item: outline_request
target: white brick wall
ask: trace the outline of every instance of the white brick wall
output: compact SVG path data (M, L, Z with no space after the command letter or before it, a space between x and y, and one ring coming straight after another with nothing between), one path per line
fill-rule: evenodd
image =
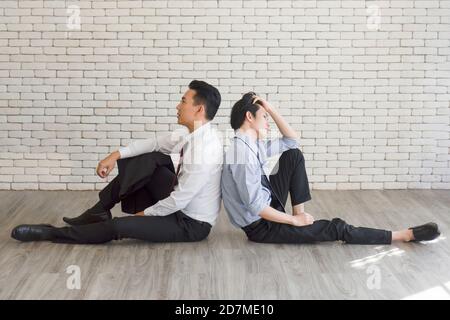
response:
M101 189L115 174L104 182L94 175L97 162L110 152L131 141L167 132L176 127L175 105L191 79L203 79L217 85L223 95L223 102L216 121L221 129L228 129L228 117L232 103L244 92L251 90L258 92L275 104L301 134L311 184L314 189L363 189L450 188L450 108L450 0L395 0L373 1L354 0L220 1L212 0L104 1L23 0L0 2L0 189L71 189ZM80 7L80 28L69 29L75 22L71 5Z

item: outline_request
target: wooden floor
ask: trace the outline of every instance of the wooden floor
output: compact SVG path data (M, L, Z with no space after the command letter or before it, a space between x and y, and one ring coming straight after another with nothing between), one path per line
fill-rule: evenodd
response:
M441 237L433 242L414 244L401 243L390 246L355 246L332 243L308 245L265 245L248 242L242 230L232 228L224 211L207 240L199 243L153 244L130 240L118 241L103 245L68 245L45 242L33 243L21 243L10 238L11 228L22 223L49 223L62 226L61 217L77 215L96 202L98 193L82 191L0 191L2 209L0 216L0 299L392 299L436 297L450 299L450 248L447 236L450 222L450 190L415 190L407 191L313 191L313 199L305 207L317 218L340 217L352 224L372 227L397 229L433 221L439 223L442 233ZM66 283L69 276L66 269L72 265L80 266L81 275L81 289L68 290ZM115 215L122 215L117 205L113 211Z

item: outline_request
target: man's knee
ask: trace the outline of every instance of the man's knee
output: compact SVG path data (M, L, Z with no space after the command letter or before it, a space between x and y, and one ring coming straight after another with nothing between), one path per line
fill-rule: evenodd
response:
M154 172L152 176L152 182L155 183L155 182L160 183L171 182L175 175L175 173L170 170L171 169L165 166L159 166L157 167L156 167Z
M348 224L343 220L339 218L335 218L330 221L333 226L337 235L337 240L343 241L346 242L351 242L352 240L352 231L354 228L354 226Z
M295 149L291 149L287 150L282 153L281 157L284 158L295 161L295 160L304 161L304 157L303 154L300 149L296 148Z
M173 167L171 156L158 151L155 151L151 152L145 153L131 157L126 158L118 159L118 163L122 164L120 165L125 165L130 162L137 163L145 162L149 166L153 165L156 167L160 166Z

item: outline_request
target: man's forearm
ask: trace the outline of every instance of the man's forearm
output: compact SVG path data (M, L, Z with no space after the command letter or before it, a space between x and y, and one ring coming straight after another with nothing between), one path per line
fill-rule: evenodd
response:
M266 220L286 224L293 224L293 217L283 212L281 212L269 206L267 206L261 211L259 215Z
M272 108L269 111L269 113L272 118L283 136L295 139L299 138L298 137L297 133L295 131L276 109Z
M110 154L110 158L111 157L116 160L120 159L121 157L121 155L119 151L118 150L113 152Z

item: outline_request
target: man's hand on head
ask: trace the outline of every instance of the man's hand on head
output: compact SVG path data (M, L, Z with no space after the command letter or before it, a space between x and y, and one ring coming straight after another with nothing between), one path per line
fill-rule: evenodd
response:
M270 113L273 109L273 108L270 103L258 96L254 96L254 98L252 102L254 104L258 104L262 106L266 112Z

